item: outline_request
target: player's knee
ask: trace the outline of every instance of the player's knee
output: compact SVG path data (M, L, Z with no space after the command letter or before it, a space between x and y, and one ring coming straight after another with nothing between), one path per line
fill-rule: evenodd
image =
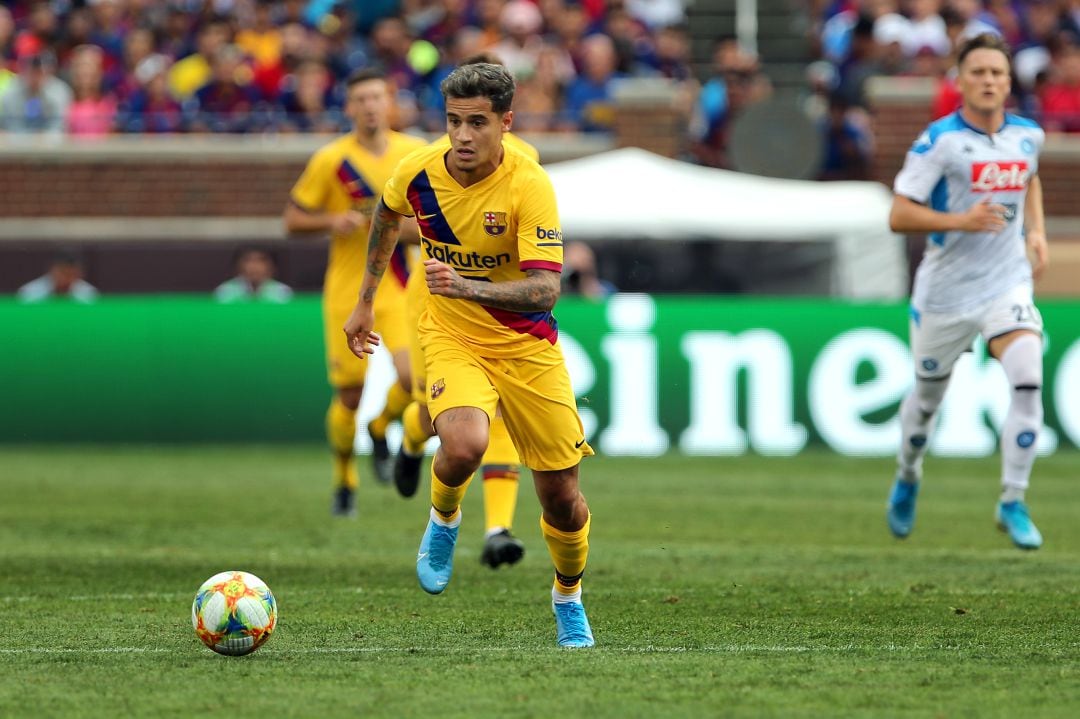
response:
M1044 413L1041 394L1041 388L1037 385L1017 385L1012 388L1011 395L1010 413L1030 424L1041 424Z
M444 461L458 471L465 473L472 473L479 467L487 447L486 441L482 438L469 435L463 435L442 441L440 449Z
M1015 390L1030 390L1034 388L1041 388L1043 378L1042 357L1043 346L1041 337L1033 334L1025 333L1013 340L1000 355L999 360L1004 370L1010 384Z
M576 478L576 474L572 476L562 476L563 473L542 473L534 472L534 476L540 475L536 483L538 497L542 507L552 515L562 518L567 519L579 513L579 505L585 508L585 501L580 491Z
M916 406L925 419L934 415L942 403L948 384L949 376L937 379L929 379L917 377L913 396Z
M338 396L340 401L344 406L353 411L357 410L360 404L362 392L362 387L343 387L338 389Z

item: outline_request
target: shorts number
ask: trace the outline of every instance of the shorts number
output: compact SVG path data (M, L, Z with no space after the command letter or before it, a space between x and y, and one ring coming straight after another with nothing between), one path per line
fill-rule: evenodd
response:
M1022 323L1035 321L1036 313L1035 307L1030 304L1020 305L1022 304L1012 305L1011 309L1017 322Z

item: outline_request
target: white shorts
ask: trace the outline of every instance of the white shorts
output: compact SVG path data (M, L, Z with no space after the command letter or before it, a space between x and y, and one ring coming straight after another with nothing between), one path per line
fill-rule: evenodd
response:
M921 312L916 306L911 306L910 340L917 376L926 379L941 379L949 376L956 361L963 352L971 348L973 340L980 334L988 342L994 338L1016 330L1030 330L1041 335L1043 330L1043 320L1033 301L1032 285L1023 282L992 300L967 312L952 314Z

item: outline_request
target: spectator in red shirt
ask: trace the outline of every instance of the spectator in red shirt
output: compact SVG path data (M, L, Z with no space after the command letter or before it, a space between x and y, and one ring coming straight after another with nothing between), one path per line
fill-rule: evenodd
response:
M254 84L264 98L272 102L276 101L288 87L292 75L307 56L310 45L310 32L302 23L290 22L281 27L281 50L277 60L270 64L256 64L254 72Z
M1057 58L1049 80L1040 92L1043 117L1043 126L1049 131L1080 132L1080 47L1070 43L1063 46Z

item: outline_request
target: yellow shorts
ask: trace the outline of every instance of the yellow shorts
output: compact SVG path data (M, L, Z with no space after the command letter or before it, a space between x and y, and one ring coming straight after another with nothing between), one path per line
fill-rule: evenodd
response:
M409 331L409 358L412 381L412 400L422 403L427 402L425 358L420 343L418 329L420 317L426 309L429 294L422 266L410 275L406 289L406 321Z
M382 337L382 346L393 354L409 349L409 334L415 332L415 325L410 329L407 318L406 290L396 278L387 273L381 282L374 302L375 322L375 330Z
M345 323L355 305L330 304L324 301L323 308L324 333L328 378L330 385L336 388L362 386L369 362L356 357L348 347L343 329Z
M329 383L334 387L362 386L369 362L354 356L346 343L343 327L355 306L356 296L346 298L348 302L323 300L324 335ZM396 278L386 275L380 284L374 307L376 324L375 330L382 338L382 346L393 354L410 348L410 335L415 335L415 322L409 325L405 291Z
M586 441L561 348L557 343L529 357L509 359L483 357L450 335L422 322L420 339L426 363L428 409L434 421L440 413L452 408L467 406L481 408L491 419L499 409L523 464L533 470L550 471L566 469L577 465L583 457L595 454Z

